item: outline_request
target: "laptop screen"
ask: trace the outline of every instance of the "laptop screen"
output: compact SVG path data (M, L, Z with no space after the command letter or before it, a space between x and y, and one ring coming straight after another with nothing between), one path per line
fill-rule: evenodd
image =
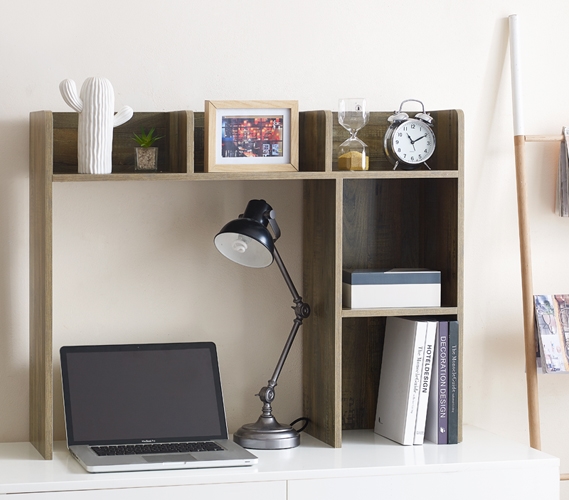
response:
M66 423L68 445L182 441L218 439L227 439L227 432L215 343L208 342L190 343L87 346L65 346L60 349Z

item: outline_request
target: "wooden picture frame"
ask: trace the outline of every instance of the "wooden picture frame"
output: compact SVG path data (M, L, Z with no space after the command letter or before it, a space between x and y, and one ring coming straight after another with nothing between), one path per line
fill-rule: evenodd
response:
M205 132L204 143L205 172L267 172L298 171L298 102L285 100L267 101L262 100L244 101L205 101L204 128Z

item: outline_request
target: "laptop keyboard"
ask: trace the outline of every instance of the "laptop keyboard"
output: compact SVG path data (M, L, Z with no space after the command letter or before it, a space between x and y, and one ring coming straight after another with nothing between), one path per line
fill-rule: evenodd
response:
M92 446L91 449L99 456L132 455L160 454L169 453L181 453L211 451L220 451L224 449L215 442L208 441L208 442L172 443L142 444L144 445L120 445L98 446Z

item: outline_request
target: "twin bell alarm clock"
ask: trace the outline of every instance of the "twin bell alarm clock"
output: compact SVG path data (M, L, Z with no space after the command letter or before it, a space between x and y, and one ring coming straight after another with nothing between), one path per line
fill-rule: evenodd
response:
M393 171L399 167L404 170L413 170L423 164L430 170L427 161L433 155L436 145L436 138L432 127L433 119L425 110L422 102L415 99L409 99L402 102L398 111L388 118L389 125L384 138L384 148L386 156L394 166ZM401 110L404 104L413 101L419 103L423 109L412 118Z

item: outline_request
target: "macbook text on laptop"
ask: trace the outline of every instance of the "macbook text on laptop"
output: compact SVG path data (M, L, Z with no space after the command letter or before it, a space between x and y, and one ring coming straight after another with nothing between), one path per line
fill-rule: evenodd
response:
M97 472L241 466L249 466L259 462L255 456L232 441L228 437L216 347L212 342L79 346L64 346L60 350L67 443L70 452L88 472Z

